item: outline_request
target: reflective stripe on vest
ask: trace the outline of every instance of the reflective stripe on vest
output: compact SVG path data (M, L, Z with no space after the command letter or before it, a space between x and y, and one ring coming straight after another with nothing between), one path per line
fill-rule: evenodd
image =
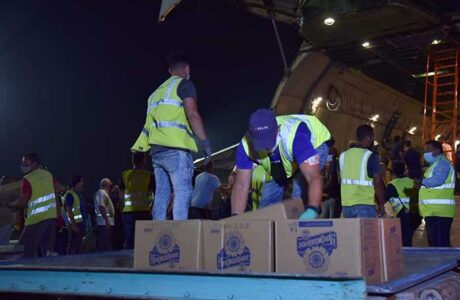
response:
M185 112L183 101L177 93L177 88L183 79L176 76L172 76L166 81L156 90L152 94L149 98L149 102L147 112L147 130L142 132L148 136L148 144L188 150L195 152L198 150L194 135Z
M441 160L446 160L449 164L450 170L445 182L441 185L434 188L424 187L419 190L419 209L421 217L429 217L433 216L440 217L448 217L453 218L456 214L454 193L455 183L455 172L451 163L444 157L441 157L431 165L425 172L424 178L428 178L432 177L434 171Z
M25 222L26 226L35 224L39 222L57 217L56 204L56 197L54 188L53 177L47 170L41 169L36 169L24 176L25 179L30 183L32 191L30 199L28 203L27 212Z
M419 201L421 202L419 203L426 205L426 204L441 205L454 205L456 204L455 200L451 199L424 199Z
M341 194L343 206L364 205L374 205L374 193L373 180L368 175L367 169L368 161L372 153L370 150L359 148L351 148L340 155L339 161L341 178Z
M187 126L184 125L176 122L162 121L156 121L154 122L153 122L152 126L154 126L157 128L176 128L182 130L187 133L190 137L193 137L193 133L192 132L188 130Z

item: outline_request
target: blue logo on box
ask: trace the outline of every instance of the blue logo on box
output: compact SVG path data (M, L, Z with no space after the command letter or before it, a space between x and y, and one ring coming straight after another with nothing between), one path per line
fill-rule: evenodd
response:
M310 235L308 231L305 231L303 236L297 237L297 252L299 256L303 258L303 261L306 266L308 271L314 273L320 273L326 271L330 263L330 259L329 257L333 254L333 250L337 248L337 233L332 231L316 235Z
M251 258L250 249L246 245L241 233L236 231L227 233L225 240L224 248L220 250L217 256L217 267L219 270L223 270L237 266L240 266L240 269L243 269L251 264Z
M168 264L173 265L179 263L180 259L180 248L177 244L171 231L165 231L158 234L156 239L155 239L153 248L150 252L149 258L149 262L150 266L155 266L163 264Z

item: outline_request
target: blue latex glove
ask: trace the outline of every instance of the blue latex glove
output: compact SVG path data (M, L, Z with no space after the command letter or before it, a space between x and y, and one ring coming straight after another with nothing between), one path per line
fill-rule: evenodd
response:
M299 220L309 220L318 218L319 215L317 211L316 210L312 208L308 208L304 213L303 212L299 218Z

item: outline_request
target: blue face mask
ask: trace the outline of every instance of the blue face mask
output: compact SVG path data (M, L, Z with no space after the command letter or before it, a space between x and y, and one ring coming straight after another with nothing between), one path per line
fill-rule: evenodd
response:
M430 164L432 164L435 160L436 159L433 155L432 152L425 152L423 156L424 156L425 161L429 163Z

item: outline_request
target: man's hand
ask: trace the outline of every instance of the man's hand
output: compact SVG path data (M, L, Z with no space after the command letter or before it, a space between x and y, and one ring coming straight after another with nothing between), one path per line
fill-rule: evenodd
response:
M74 232L78 234L80 231L79 227L77 223L72 223L71 226L72 224L71 230Z
M206 163L210 161L211 156L212 152L209 139L205 139L200 141L204 156L205 156L205 161Z

